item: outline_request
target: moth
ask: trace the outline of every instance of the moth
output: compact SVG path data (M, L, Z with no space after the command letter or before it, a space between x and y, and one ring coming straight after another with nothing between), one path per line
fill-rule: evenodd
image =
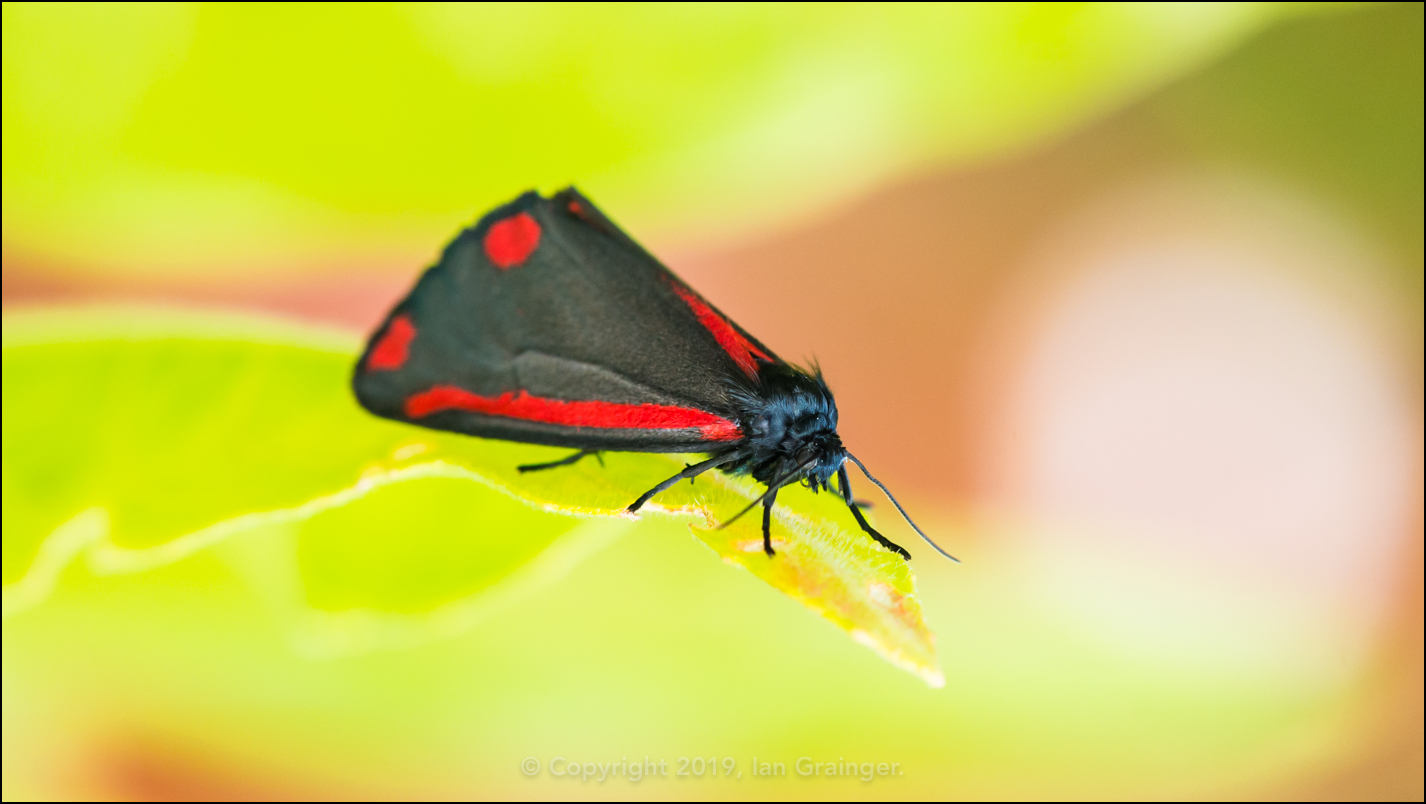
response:
M575 449L574 454L553 462L520 466L520 472L555 469L602 451L703 454L707 456L644 493L627 507L632 513L672 485L711 470L751 475L766 491L727 523L761 505L764 552L773 557L770 516L779 490L796 483L840 495L863 531L885 548L909 559L909 553L872 528L852 494L846 462L854 463L888 497L915 531L946 557L954 559L922 533L891 494L840 441L835 400L819 369L805 370L782 359L684 283L572 187L545 198L532 191L492 211L456 237L372 336L354 371L353 386L358 402L372 414L416 425L481 437Z

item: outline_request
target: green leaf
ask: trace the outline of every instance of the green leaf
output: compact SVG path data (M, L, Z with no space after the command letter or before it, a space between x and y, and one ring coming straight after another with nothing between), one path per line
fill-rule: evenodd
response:
M624 507L638 495L683 467L685 457L615 453L559 470L521 476L516 465L566 454L559 450L447 434L378 419L357 408L347 385L358 342L351 336L266 320L181 312L111 309L10 314L4 321L3 567L6 617L43 602L66 567L81 554L95 572L141 572L222 542L250 579L295 613L300 645L315 652L350 651L405 644L451 632L556 579L634 522ZM762 554L759 517L750 516L721 531L714 526L759 495L751 480L711 473L664 493L644 509L643 519L683 522L717 554L803 603L891 661L938 686L942 679L907 564L860 533L839 503L802 489L782 494L774 518L775 559Z

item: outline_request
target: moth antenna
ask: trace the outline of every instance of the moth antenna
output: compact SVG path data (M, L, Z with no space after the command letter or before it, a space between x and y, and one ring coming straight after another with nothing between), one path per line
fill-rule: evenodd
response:
M730 525L742 516L765 501L771 495L792 481L795 476L811 466L814 460L809 460L792 468L769 483L766 491L759 497L731 518L718 525L715 529L723 529Z
M943 556L957 563L961 563L959 559L950 554L931 539L914 522L885 485L875 478L857 458L848 451L844 451L844 455L859 467L863 474L883 492L917 534Z

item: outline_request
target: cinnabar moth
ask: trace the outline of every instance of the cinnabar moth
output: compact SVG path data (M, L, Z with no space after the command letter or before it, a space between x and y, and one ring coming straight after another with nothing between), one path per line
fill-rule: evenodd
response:
M435 429L579 450L561 461L518 467L522 471L555 468L600 451L707 453L708 457L647 491L628 507L631 512L676 483L712 469L754 476L767 491L738 515L762 505L764 550L771 557L770 515L779 488L800 482L815 491L836 489L861 528L880 544L908 559L908 552L872 529L852 497L845 461L852 460L890 499L890 494L843 445L836 431L837 407L820 371L809 372L787 363L697 294L614 224L572 187L545 199L532 191L493 211L458 236L376 331L354 371L353 386L360 404L376 415ZM891 498L914 529L936 547Z

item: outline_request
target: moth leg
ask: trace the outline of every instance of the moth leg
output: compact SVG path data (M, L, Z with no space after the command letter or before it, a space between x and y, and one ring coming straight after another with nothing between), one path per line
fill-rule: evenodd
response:
M860 527L877 542L888 549L898 554L905 560L910 560L911 556L908 551L888 539L872 528L855 505L849 503L849 508Z
M766 497L763 503L764 510L762 523L763 541L763 547L765 552L769 557L773 557L775 553L771 543L770 535L771 513L776 495L776 489L773 489Z
M582 449L567 457L556 461L546 463L521 465L516 467L520 473L550 469L568 465L575 463L587 455L595 455L603 467L603 460L599 451Z
M838 478L844 500L859 526L878 543L909 561L911 557L908 551L883 536L868 524L856 502L852 498L848 476L845 465L839 469Z
M720 456L716 456L687 467L682 471L662 482L642 495L628 507L628 511L633 512L637 511L654 496L666 490L684 479L690 479L718 466L743 458L744 454L742 450L735 450Z

